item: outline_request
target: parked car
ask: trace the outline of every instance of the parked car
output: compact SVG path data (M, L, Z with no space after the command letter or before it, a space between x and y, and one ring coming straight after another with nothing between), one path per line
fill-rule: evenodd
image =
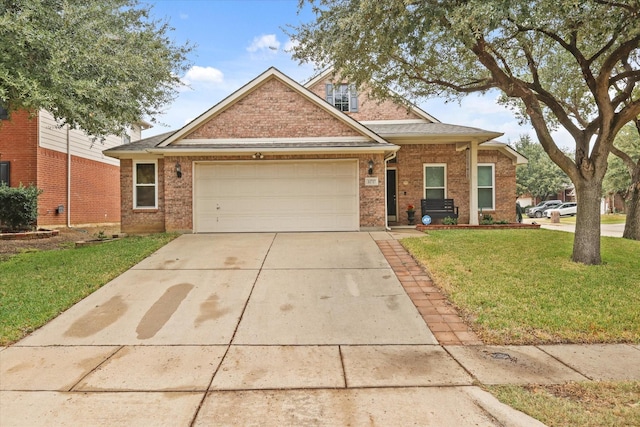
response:
M558 211L561 216L573 216L577 214L577 202L567 202L562 204L555 208L551 208L544 211L544 215L548 218L550 218L553 211Z
M543 212L548 209L555 208L559 206L563 203L561 200L547 200L540 203L534 207L530 208L527 212L527 216L530 218L540 218L543 216Z

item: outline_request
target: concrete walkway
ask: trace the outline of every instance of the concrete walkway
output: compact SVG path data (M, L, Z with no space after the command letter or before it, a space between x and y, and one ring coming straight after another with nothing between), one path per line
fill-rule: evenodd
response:
M384 233L339 233L183 235L15 345L0 350L0 425L177 425L331 425L535 426L541 423L499 402L475 384L558 383L569 381L640 379L640 345L498 347L478 345L441 345L427 325L422 303L433 290L427 282L419 283L424 273L405 274L399 268L414 269L393 256L384 246L404 234ZM455 320L442 313L442 323ZM431 313L438 313L439 304L432 304Z
M525 223L538 223L543 228L551 230L562 231L574 233L575 231L575 224L563 222L563 218L561 218L559 223L555 223L533 218L527 218L522 220ZM622 237L624 231L625 223L621 224L601 224L601 236L616 237Z

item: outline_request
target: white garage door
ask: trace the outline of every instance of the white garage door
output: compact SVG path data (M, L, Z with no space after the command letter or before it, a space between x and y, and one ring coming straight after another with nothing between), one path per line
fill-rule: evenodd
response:
M341 161L281 161L196 163L194 189L194 227L196 232L253 232L286 231L350 231L359 229L358 184L357 160Z

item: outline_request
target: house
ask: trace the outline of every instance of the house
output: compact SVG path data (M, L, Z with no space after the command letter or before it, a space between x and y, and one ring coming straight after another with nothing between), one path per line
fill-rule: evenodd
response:
M58 124L50 113L43 109L33 114L25 111L17 111L9 115L0 108L0 171L0 181L12 187L33 185L42 190L38 203L38 213L37 226L42 227L116 223L120 221L120 183L119 161L102 153L104 149L121 145L129 140L140 140L141 130L149 124L132 126L127 136L110 136L103 140L96 140L82 132Z
M131 233L166 231L196 232L328 231L384 229L390 223L407 224L407 205L419 207L422 198L452 198L458 208L461 223L477 223L480 209L498 219L515 220L515 167L527 160L509 147L493 140L501 133L442 123L420 109L398 105L391 101L376 102L347 82L334 81L334 73L328 70L302 85L275 69L271 68L179 130L106 150L105 154L121 160L121 231Z

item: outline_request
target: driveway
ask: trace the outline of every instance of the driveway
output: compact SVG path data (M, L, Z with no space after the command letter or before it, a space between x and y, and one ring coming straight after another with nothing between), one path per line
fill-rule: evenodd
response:
M533 420L501 404L473 384L473 378L444 347L440 347L375 242L392 237L387 233L267 233L259 234L183 235L12 347L0 350L0 425L12 425L333 425L540 425Z

